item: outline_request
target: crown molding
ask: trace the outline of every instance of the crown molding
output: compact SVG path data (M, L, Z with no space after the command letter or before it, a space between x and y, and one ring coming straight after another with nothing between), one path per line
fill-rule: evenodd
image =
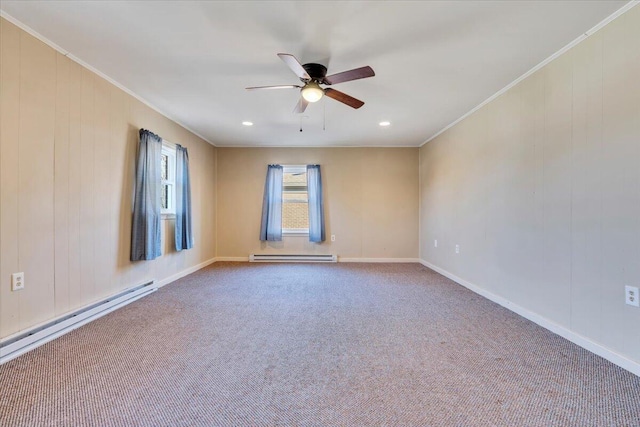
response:
M129 95L173 122L210 144L216 146L213 142L199 133L165 112L123 85L90 65L36 31L4 11L0 9L0 16L29 34L78 64L92 72Z
M571 42L541 62L500 90L478 105L471 110L430 137L418 147L423 146L451 128L465 119L509 90L536 72L586 39L631 9L638 4L640 0L631 0L622 7Z

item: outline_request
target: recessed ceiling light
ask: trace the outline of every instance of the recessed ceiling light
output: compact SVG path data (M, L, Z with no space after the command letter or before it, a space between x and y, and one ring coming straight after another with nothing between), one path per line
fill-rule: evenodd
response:
M243 120L242 125L247 126L253 126L253 122L248 121L244 121Z
M388 121L383 121L379 123L379 126L384 127L390 126L391 123Z

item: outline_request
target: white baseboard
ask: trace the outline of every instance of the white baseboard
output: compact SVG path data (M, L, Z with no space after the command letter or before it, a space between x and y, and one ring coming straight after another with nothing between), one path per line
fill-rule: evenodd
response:
M357 262L364 263L421 263L420 259L416 258L347 258L338 256L338 262L353 263ZM215 260L217 262L225 261L230 262L248 262L250 257L246 257L216 257Z
M124 290L97 302L91 303L79 309L69 312L16 333L0 340L0 364L7 362L40 346L116 310L156 291L158 287L152 282L147 283Z
M82 308L75 310L80 314L68 313L34 326L25 331L20 331L1 340L0 343L10 343L0 347L0 363L6 362L39 346L86 324L142 297L170 283L209 265L217 260L213 258L181 271L162 280L153 280L148 287L129 293L125 290L115 295L123 295L109 297L99 304L91 303ZM24 338L20 337L26 333L29 334ZM20 338L14 343L9 341Z
M523 317L556 334L593 353L640 377L640 363L619 354L606 347L568 329L534 312L520 306L498 295L494 294L447 271L424 260L418 260L423 265L435 271L470 290L492 301Z
M352 258L338 257L338 262L351 263L418 263L421 261L417 258Z
M194 266L190 267L175 274L164 279L160 280L154 280L158 287L162 287L185 276L190 274L211 264L217 261L216 257L208 260Z
M215 260L217 262L249 262L249 256L245 256L247 257L216 257Z

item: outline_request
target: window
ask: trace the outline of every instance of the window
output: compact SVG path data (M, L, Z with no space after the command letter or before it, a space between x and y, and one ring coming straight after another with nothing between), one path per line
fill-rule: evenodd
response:
M176 152L175 145L164 140L163 143L161 158L161 178L162 182L161 193L161 213L165 216L175 215L175 186L176 164Z
M282 228L283 234L309 234L307 178L306 166L283 166L283 193L282 216Z

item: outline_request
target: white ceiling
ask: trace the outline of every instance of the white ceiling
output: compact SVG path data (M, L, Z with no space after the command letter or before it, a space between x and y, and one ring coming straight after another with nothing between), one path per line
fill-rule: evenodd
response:
M626 1L427 1L305 2L65 1L1 1L3 11L144 99L160 111L219 146L417 146L623 6ZM339 84L334 87L366 102L357 111L328 98L310 106L302 117L291 113L299 97L297 89L247 92L245 86L296 84L300 82L277 56L278 52L294 54L302 63L319 62L328 66L329 74L368 65L377 73L373 78ZM388 129L377 126L384 119L393 123ZM245 119L256 123L251 128L240 125ZM298 132L302 121L304 132Z

